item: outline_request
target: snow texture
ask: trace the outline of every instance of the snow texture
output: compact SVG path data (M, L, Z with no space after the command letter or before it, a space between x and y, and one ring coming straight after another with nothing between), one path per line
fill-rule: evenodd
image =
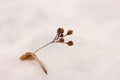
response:
M120 80L120 0L0 0L0 80ZM33 61L19 61L19 57L27 51L33 51L37 48L40 47L54 38L56 31L57 27L62 27L66 29L64 30L72 29L74 30L74 34L65 38L68 40L74 40L74 46L70 47L66 45L62 44L52 44L38 52L37 55L42 62L43 62L46 67L48 71L48 75L45 75L43 71L41 70L40 66Z

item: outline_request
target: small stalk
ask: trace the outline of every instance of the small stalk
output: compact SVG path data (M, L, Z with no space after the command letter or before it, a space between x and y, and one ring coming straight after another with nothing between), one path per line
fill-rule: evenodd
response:
M41 47L35 50L33 53L37 53L39 50L53 43L54 42L50 42Z

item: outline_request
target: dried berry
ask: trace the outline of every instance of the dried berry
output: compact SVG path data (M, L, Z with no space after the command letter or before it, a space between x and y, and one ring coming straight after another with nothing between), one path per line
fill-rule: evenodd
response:
M72 46L73 45L73 41L69 41L67 42L68 46Z
M64 42L64 38L60 38L59 41L59 42L63 43Z
M61 33L64 33L64 29L62 27L61 29Z
M64 29L62 28L58 28L57 31L58 34L63 33L64 33Z
M67 35L71 35L73 32L73 30L68 30Z

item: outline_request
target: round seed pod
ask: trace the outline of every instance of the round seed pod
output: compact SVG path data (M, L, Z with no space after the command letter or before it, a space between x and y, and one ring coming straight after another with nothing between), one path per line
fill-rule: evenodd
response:
M67 35L71 35L73 32L73 30L68 30L67 33Z
M63 33L64 33L64 29L62 28L58 28L57 31L58 34Z
M73 45L73 41L69 41L67 42L68 46L72 46Z
M59 41L59 42L63 43L64 42L64 38L60 38Z
M62 27L61 29L61 33L64 33L64 29Z

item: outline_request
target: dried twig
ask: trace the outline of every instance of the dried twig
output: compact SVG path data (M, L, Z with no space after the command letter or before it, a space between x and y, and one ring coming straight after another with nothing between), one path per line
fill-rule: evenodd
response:
M19 58L21 59L19 60L36 60L36 62L38 62L42 69L45 73L46 74L48 74L46 69L43 64L36 55L37 52L41 49L53 43L63 43L69 45L67 46L72 46L73 45L73 41L71 41L65 42L64 37L68 35L70 35L74 32L72 30L68 30L66 34L64 34L64 29L62 28L58 28L57 30L57 34L54 39L50 42L41 47L37 49L33 52L27 52Z

